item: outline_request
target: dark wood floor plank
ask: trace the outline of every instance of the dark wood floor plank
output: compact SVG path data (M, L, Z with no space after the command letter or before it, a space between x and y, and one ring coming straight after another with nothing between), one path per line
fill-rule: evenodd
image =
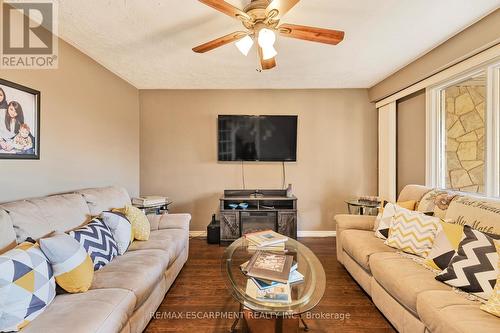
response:
M239 309L238 303L229 295L221 273L220 259L226 247L215 245L208 245L204 239L195 238L190 240L190 252L188 261L164 299L158 310L159 318L153 318L144 332L153 333L182 332L212 333L228 332L233 320L232 318L221 318L209 317L211 313L230 313L236 315ZM313 316L322 313L342 315L350 315L348 319L329 320L312 317L307 320L311 332L324 333L361 333L365 332L376 333L396 332L373 304L370 299L348 273L342 265L337 263L335 251L335 238L303 238L298 240L310 248L318 257L324 266L327 282L325 293L323 299L312 312ZM185 319L188 315L192 316L197 313L197 318ZM178 314L182 318L172 317L174 313Z

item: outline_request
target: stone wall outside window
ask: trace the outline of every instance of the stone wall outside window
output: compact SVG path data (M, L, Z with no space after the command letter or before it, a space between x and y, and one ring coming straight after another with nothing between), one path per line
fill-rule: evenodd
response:
M485 119L486 95L485 86L480 84L474 84L468 85L460 84L460 85L449 87L444 92L446 100L446 108L445 112L446 122L446 187L467 192L484 193L485 155Z

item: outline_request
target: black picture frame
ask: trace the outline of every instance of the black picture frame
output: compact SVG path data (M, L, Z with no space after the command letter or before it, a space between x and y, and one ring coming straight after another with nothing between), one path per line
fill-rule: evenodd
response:
M6 90L18 96L24 96L26 100L32 100L33 104L24 102L24 108L20 102L23 113L27 113L28 117L24 118L26 126L24 131L28 130L29 139L32 144L32 149L19 148L19 146L13 148L17 136L22 134L18 133L12 138L3 137L1 130L3 125L6 130L6 119L5 121L7 109L2 108L3 99L2 101L0 97L0 144L9 145L6 151L0 146L0 159L9 159L40 160L40 115L41 95L40 91L0 78L0 87L2 90L4 95L3 97L9 105L14 100L9 100L9 94L4 90Z

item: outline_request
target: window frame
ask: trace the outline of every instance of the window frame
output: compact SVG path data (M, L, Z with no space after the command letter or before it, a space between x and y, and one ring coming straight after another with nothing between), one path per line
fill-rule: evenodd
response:
M426 88L426 183L428 187L445 188L446 184L445 177L446 145L446 130L445 107L446 99L442 97L445 89L469 78L482 74L486 74L486 106L485 113L486 123L485 134L486 138L485 171L485 192L479 195L493 196L500 197L500 59L496 58L495 60L463 72Z

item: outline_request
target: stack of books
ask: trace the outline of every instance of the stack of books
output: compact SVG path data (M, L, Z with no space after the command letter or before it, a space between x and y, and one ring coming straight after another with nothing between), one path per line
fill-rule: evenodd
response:
M248 277L246 289L246 293L250 296L258 300L270 302L280 302L287 303L291 301L290 289L290 285L296 283L300 283L304 281L304 276L297 270L298 264L293 261L293 256L273 252L259 251L253 255L251 259L240 266L243 273Z
M300 283L304 281L304 277L297 269L298 267L297 262L293 262L287 283L290 284L295 284ZM256 284L258 288L263 290L268 289L281 284L283 284L279 282L266 279L257 278L250 276L250 280L252 280ZM248 263L248 261L240 266L242 271L246 274L246 266Z
M277 286L267 289L259 289L257 285L253 281L249 279L247 280L246 293L250 296L260 301L266 302L279 303L291 303L291 297L290 286L287 284L281 284Z
M165 205L168 199L167 197L155 196L141 196L143 197L138 197L132 198L132 204L139 206L146 207Z
M249 233L244 236L248 241L249 244L248 247L249 250L256 250L279 251L285 251L285 244L288 239L289 238L271 230L262 231L251 233Z

